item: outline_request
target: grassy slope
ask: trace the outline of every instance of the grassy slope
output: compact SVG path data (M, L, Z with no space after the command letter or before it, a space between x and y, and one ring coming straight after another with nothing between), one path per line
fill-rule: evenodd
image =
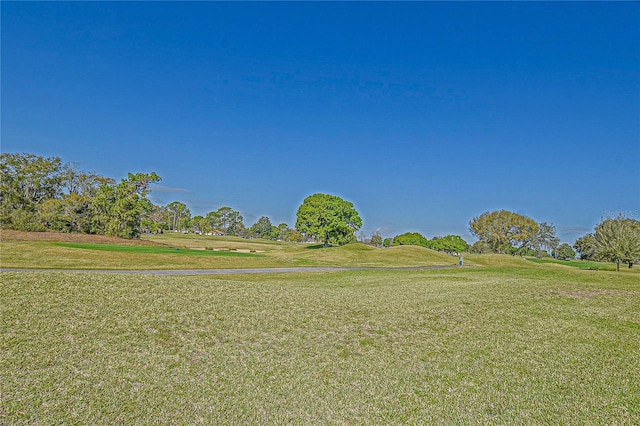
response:
M613 271L617 269L614 263L605 263L592 261L576 260L560 260L545 258L541 259L531 258L527 260L537 263L553 264L573 267L581 269L598 270L606 270ZM626 268L629 266L626 264L622 264L620 268Z
M0 288L0 423L13 424L148 424L327 423L494 424L640 424L640 287L636 275L547 267L523 261L523 265L419 272L379 271L315 274L235 276L225 280L202 277L157 277L96 274L32 273L5 273Z
M214 237L174 234L145 238L152 246L125 246L126 251L93 249L85 242L74 246L69 242L62 244L48 240L2 239L0 243L0 264L5 267L69 268L92 269L208 269L307 266L419 266L455 264L458 258L419 247L399 247L384 249L357 244L340 247L319 248L306 244L281 243L264 240L247 240L230 237ZM211 249L253 251L258 253L248 258L242 257L217 256L218 252L205 250L189 251L189 256L171 251L163 253L157 247L178 247L194 249Z

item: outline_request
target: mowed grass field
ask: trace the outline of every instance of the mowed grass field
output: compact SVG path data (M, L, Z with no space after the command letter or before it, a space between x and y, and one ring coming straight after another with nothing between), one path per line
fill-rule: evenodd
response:
M157 269L161 270L182 269L216 269L319 266L400 267L443 265L455 265L458 261L457 257L415 246L394 247L389 249L376 248L362 244L352 244L340 247L323 248L319 245L277 242L266 240L249 240L232 237L218 237L178 234L174 233L155 236L145 236L140 242L93 236L47 233L25 233L3 230L0 242L0 263L4 268L83 269Z
M640 424L640 275L636 272L589 271L567 266L540 264L507 256L472 256L475 267L425 271L363 271L198 277L48 272L3 272L0 296L0 424L532 424ZM370 263L398 263L379 258ZM309 249L316 254L327 249Z

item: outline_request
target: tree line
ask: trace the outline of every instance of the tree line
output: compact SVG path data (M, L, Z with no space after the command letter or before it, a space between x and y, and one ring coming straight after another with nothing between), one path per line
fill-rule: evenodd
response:
M576 253L583 260L610 261L616 263L618 271L621 263L627 263L629 268L640 260L640 221L620 214L616 217L603 218L599 224L595 227L595 231L577 239L572 247L567 243L560 244L560 240L556 235L555 226L546 222L539 223L527 216L503 210L484 213L472 219L469 224L470 232L479 239L468 251L479 253L507 253L541 257L549 255L562 260L575 259Z
M297 211L295 227L291 228L285 223L274 225L266 215L247 228L241 213L226 205L204 215L193 216L185 203L175 201L163 206L153 204L148 197L153 184L162 180L156 173L130 173L118 183L115 179L79 171L74 164L64 163L57 157L43 157L25 153L1 153L0 158L0 227L5 228L32 231L52 231L96 234L136 239L143 233L157 233L167 231L260 238L295 242L310 241L340 245L356 241L355 233L362 225L362 220L352 203L330 194L314 194L307 197ZM376 246L416 245L456 255L466 251L474 253L497 253L538 257L551 256L560 259L574 259L577 253L581 259L607 261L632 265L640 259L640 221L622 216L604 219L598 224L593 232L577 239L573 246L559 241L554 224L543 222L539 223L527 216L505 210L484 212L469 222L469 231L479 240L471 246L457 234L429 239L414 231L384 239L376 231L367 242Z
M415 245L438 251L442 251L452 255L457 255L463 252L467 251L469 245L463 238L457 235L448 235L444 237L435 237L430 240L419 233L415 232L408 232L403 234L390 238L384 240L382 245L386 246Z
M0 157L0 225L5 228L33 231L55 230L56 231L110 235L126 238L137 238L140 234L140 222L151 209L152 205L147 197L151 184L160 181L160 177L155 173L129 173L127 177L118 182L113 179L90 173L80 172L73 164L65 164L57 157L46 158L29 154L19 154L3 153Z
M190 211L186 204L178 201L173 201L165 206L153 205L150 212L141 222L142 229L147 233L177 232L215 235L236 236L246 238L260 238L284 241L299 242L304 241L304 236L295 229L291 229L285 222L275 226L267 216L261 216L251 227L246 227L241 213L228 206L224 206L214 211L208 212L204 216L198 215L192 216Z
M263 238L293 242L319 241L325 244L343 244L355 241L354 232L362 226L362 221L350 202L328 194L315 194L306 198L298 210L296 228L291 228L285 222L274 226L268 217L262 216L251 227L246 227L241 213L228 206L221 207L204 215L193 216L185 203L174 201L164 206L153 204L148 197L153 184L162 181L156 173L131 173L119 182L114 179L80 171L72 163L63 163L59 157L43 157L28 153L1 153L0 158L0 224L2 228L30 231L51 231L105 235L131 239L137 238L143 233L156 233L168 231L237 236L248 238Z

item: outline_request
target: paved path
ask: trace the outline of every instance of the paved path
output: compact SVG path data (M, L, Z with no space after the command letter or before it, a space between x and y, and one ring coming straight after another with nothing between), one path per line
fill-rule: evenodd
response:
M149 275L161 275L165 276L174 275L219 275L252 274L278 273L317 272L356 271L374 270L391 271L395 270L408 271L416 271L440 269L454 268L458 265L437 265L435 266L407 267L311 267L267 268L227 269L167 270L93 270L71 269L45 269L23 268L0 268L0 272L58 272L81 273L99 273L122 274Z

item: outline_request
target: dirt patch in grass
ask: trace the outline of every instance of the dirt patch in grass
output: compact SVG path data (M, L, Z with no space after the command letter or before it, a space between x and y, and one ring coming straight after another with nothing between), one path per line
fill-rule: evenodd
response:
M135 239L125 239L114 237L110 237L98 235L80 234L52 232L29 232L12 230L0 229L0 241L34 241L57 242L82 243L112 244L131 245L164 246L163 244Z

